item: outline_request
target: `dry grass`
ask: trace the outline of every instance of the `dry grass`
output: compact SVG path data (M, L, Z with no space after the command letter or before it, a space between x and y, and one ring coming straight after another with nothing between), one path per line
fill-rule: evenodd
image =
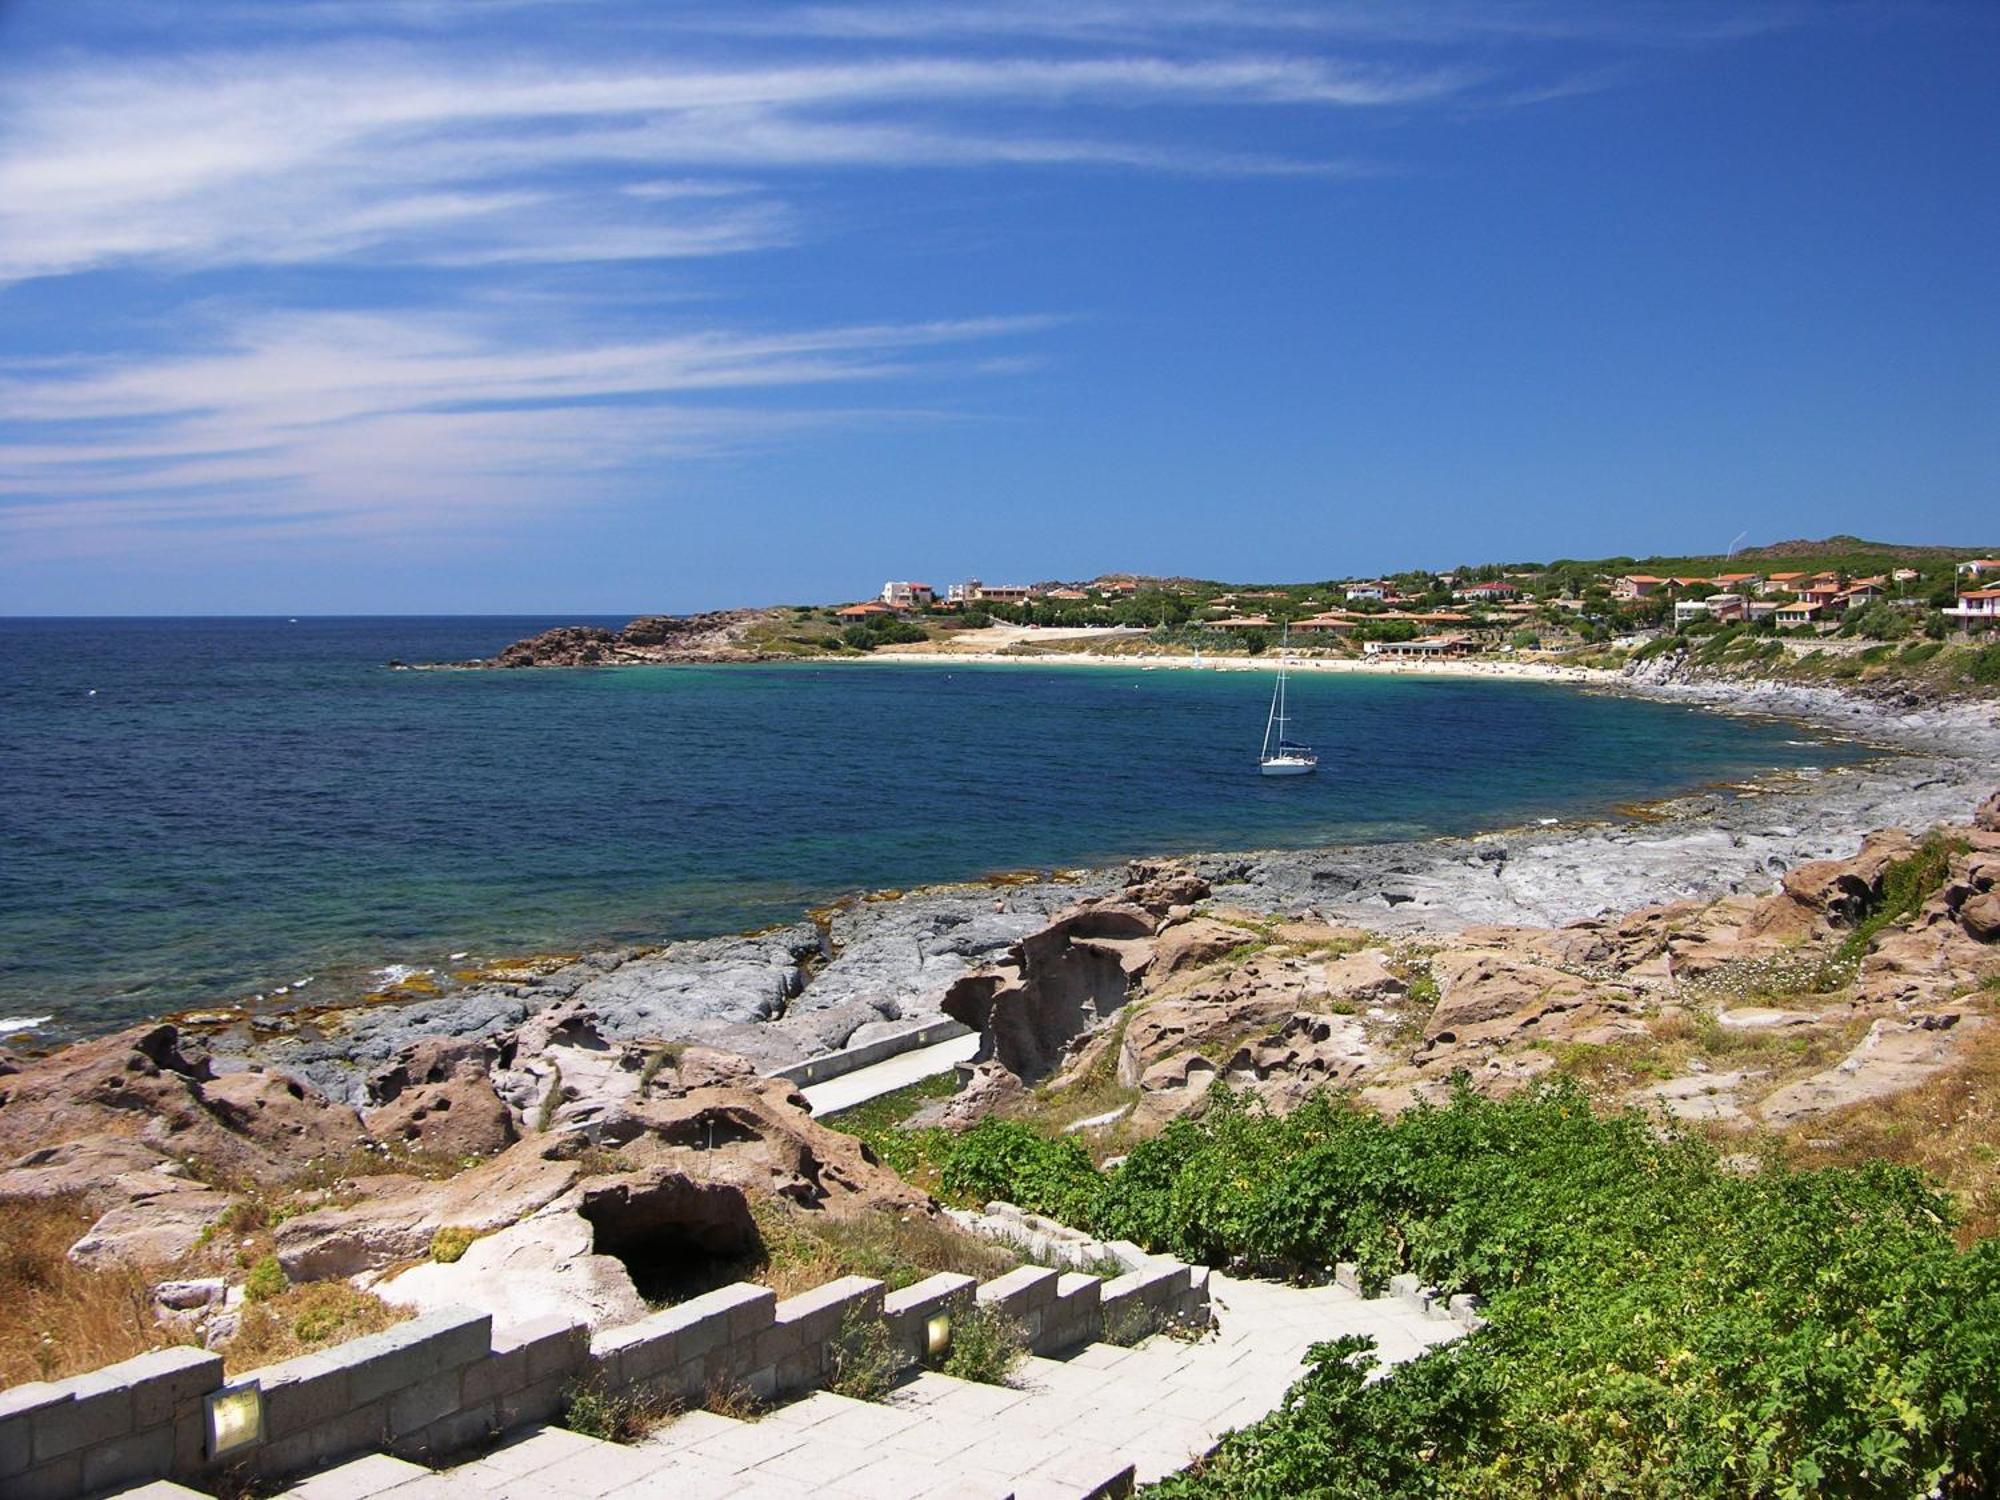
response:
M0 1322L0 1387L33 1380L62 1378L114 1363L163 1345L182 1341L156 1322L150 1292L155 1278L146 1269L124 1266L101 1270L86 1269L67 1259L68 1247L88 1229L95 1218L76 1196L0 1200L6 1230L0 1241L0 1302L9 1312Z
M393 1306L340 1280L299 1284L266 1300L244 1305L240 1333L224 1347L225 1366L232 1375L380 1331L413 1316L409 1310Z
M1974 1035L1961 1062L1913 1088L1885 1098L1872 1099L1800 1123L1779 1136L1788 1159L1799 1166L1858 1165L1871 1160L1884 1160L1921 1169L1946 1187L1957 1201L1961 1215L1959 1238L1962 1245L2000 1233L2000 1026L1990 1024Z
M757 1202L753 1209L765 1249L762 1262L742 1269L748 1278L772 1288L782 1300L843 1276L860 1275L882 1280L893 1291L940 1272L954 1272L986 1280L1022 1265L1021 1255L958 1229L947 1220L873 1213L850 1219L838 1219L791 1207L778 1199Z
M1853 1019L1811 1026L1775 1028L1726 1028L1704 1013L1674 1009L1652 1019L1648 1035L1607 1044L1547 1043L1559 1071L1577 1080L1591 1093L1611 1101L1629 1089L1688 1075L1698 1063L1712 1070L1748 1070L1758 1074L1758 1088L1764 1092L1829 1067L1847 1055L1867 1031L1866 1019Z

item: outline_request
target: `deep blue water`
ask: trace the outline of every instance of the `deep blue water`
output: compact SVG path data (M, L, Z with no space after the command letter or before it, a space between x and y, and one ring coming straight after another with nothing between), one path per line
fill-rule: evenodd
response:
M525 618L0 620L0 1017L55 1016L51 1031L108 1024L319 975L313 995L354 987L372 966L697 935L775 922L840 892L1163 852L1405 838L1594 813L1723 778L1854 757L1854 748L1803 744L1800 730L1542 685L1356 676L1294 679L1296 731L1322 751L1319 776L1278 782L1253 774L1270 682L1267 675L1071 668L864 665L449 673L390 672L385 662L480 656L554 621Z

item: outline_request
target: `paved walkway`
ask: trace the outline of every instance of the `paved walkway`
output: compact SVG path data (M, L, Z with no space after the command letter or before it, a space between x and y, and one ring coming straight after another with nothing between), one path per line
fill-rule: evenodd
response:
M802 1495L841 1500L1085 1500L1163 1477L1207 1452L1224 1433L1270 1412L1298 1376L1309 1345L1349 1333L1371 1334L1384 1361L1401 1362L1459 1332L1396 1298L1365 1300L1335 1287L1304 1289L1214 1276L1211 1284L1218 1331L1194 1344L1157 1335L1130 1349L1095 1343L1064 1359L1028 1358L1005 1388L923 1373L877 1405L819 1392L746 1423L700 1411L682 1415L636 1446L618 1446L550 1427L522 1434L479 1459L438 1474L381 1455L341 1465L283 1491L288 1500L788 1500Z
M821 1118L950 1070L960 1062L972 1059L982 1039L976 1031L959 1037L906 1052L801 1090L816 1116Z

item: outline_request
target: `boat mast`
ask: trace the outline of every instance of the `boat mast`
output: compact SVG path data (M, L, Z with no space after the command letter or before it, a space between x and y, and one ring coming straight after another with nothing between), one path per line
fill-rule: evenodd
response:
M1270 711L1267 717L1267 726L1262 749L1260 753L1260 760L1269 760L1271 756L1272 727L1277 727L1282 742L1282 718L1280 714L1280 701L1283 689L1282 667L1281 673L1277 684L1274 688L1274 694Z
M1288 628L1281 644L1280 666L1275 687L1270 716L1267 721L1267 728L1262 759L1271 759L1272 728L1276 728L1278 753L1281 757L1284 753L1285 731L1288 716L1286 712L1286 665L1284 652L1288 637Z

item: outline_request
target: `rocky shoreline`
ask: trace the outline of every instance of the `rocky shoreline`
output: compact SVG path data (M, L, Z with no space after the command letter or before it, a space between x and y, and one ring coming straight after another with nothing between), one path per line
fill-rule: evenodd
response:
M1953 704L1907 710L1832 690L1769 683L1657 680L1632 675L1611 689L1715 711L1782 717L1879 748L1880 758L1825 773L1704 790L1646 809L1643 821L1500 831L1420 842L1203 854L1186 861L1221 901L1256 913L1360 923L1391 932L1451 932L1479 923L1557 924L1657 903L1765 891L1793 864L1851 854L1871 829L1963 821L1991 787L2000 764L2000 722L1989 705ZM244 1020L205 1029L219 1067L282 1067L333 1097L360 1101L369 1076L421 1039L477 1041L501 1035L562 1002L586 1008L609 1039L699 1041L774 1069L939 1018L947 990L1080 900L1112 894L1125 878L1121 867L944 886L851 899L786 928L594 953L542 971L496 968L492 979L446 994Z
M2000 951L2000 730L1988 710L1960 705L1901 713L1822 693L1667 682L1632 685L1705 711L1773 712L1866 737L1882 757L1834 775L1707 790L1653 811L1648 821L1355 848L1210 856L861 897L772 931L496 969L453 993L246 1020L144 1025L35 1058L0 1056L0 1201L59 1203L76 1222L63 1257L86 1268L136 1267L155 1280L159 1320L226 1347L249 1316L247 1270L280 1287L346 1280L399 1307L463 1303L515 1315L547 1304L599 1325L635 1316L665 1266L712 1267L759 1253L761 1212L934 1225L940 1206L852 1137L822 1125L778 1066L944 1016L980 1034L972 1079L925 1118L959 1128L997 1111L1028 1112L1107 1155L1202 1107L1217 1081L1283 1109L1330 1085L1388 1112L1447 1095L1459 1078L1499 1095L1564 1069L1595 1070L1594 1096L1723 1126L1837 1142L1863 1112L1987 1055Z

